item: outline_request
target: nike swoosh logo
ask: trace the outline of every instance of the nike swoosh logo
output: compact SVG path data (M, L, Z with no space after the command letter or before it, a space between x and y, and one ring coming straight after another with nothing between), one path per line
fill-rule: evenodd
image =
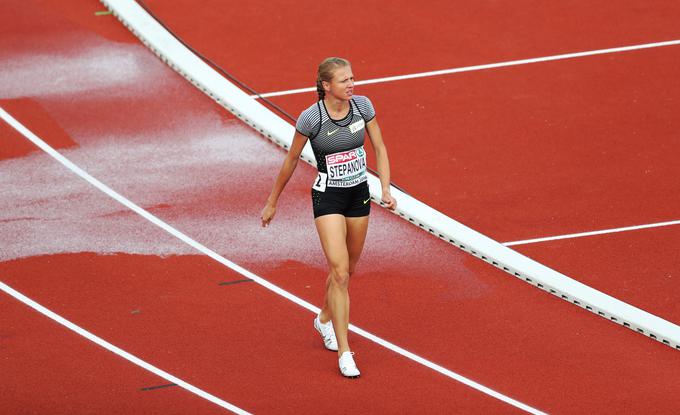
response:
M370 198L368 199L363 201L363 204L367 204L371 199Z
M340 129L338 128L334 129L336 130L331 131L327 131L327 135L329 136L332 135Z

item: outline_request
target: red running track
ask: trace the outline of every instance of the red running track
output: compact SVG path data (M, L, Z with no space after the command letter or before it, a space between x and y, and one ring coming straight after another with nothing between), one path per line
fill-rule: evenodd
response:
M424 2L395 1L387 3L351 0L336 8L311 0L297 1L294 6L285 0L253 1L244 4L207 0L198 5L190 0L145 0L151 9L185 40L259 92L268 92L313 86L318 63L330 54L349 58L354 64L358 80L542 56L676 39L680 37L676 22L680 19L680 10L673 0L656 1L652 4L643 0L634 0L614 8L606 1L548 3L532 0L522 0L504 4L439 0Z
M680 64L680 45L638 51L358 87L358 93L369 95L376 105L391 155L393 180L417 198L500 242L676 220L680 191L680 165L674 160L677 140L680 87L675 80ZM424 4L350 5L347 10L361 10L361 22L371 22L375 30L363 30L361 25L342 32L316 29L314 25L290 24L297 21L326 22L328 27L341 26L332 12L308 1L297 8L257 3L238 10L216 1L201 7L179 1L148 3L178 34L261 93L310 86L315 65L331 51L355 61L355 77L363 79L675 39L680 38L676 23L680 8L674 2L638 2L614 9L603 3L539 5L529 2L506 7L431 2ZM637 254L623 265L616 259L630 254L607 255L609 242L600 243L594 251L591 241L539 245L519 250L565 273L615 296L625 292L626 301L672 321L680 321L671 300L657 301L680 288L673 248L680 243L677 231L670 231L656 244L632 242L656 240L650 230L613 238L629 238ZM271 99L294 116L314 101L314 92ZM409 36L394 38L393 30L408 30ZM567 261L552 260L557 249ZM222 44L225 37L233 41L227 49ZM655 265L666 271L657 274ZM603 256L615 262L601 262Z
M680 168L674 159L679 123L678 85L674 80L680 64L680 46L657 49L359 87L375 101L391 153L394 181L421 200L497 240L508 241L673 220L677 219ZM335 15L311 2L295 9L256 2L237 10L216 1L199 8L186 1L149 2L155 12L185 39L261 93L310 85L310 71L330 50L354 60L356 77L362 79L674 39L680 38L676 23L680 10L674 2L638 2L614 9L605 4L513 4L513 8L449 3L366 5L349 6L347 10L361 10L361 21L372 22L376 30L347 29L341 37L331 30L315 30L314 25L294 25L292 21L333 22ZM678 322L677 316L653 300L664 294L653 285L628 298L634 304ZM577 276L584 267L597 267L595 258L578 252L587 252L587 242L567 253L573 266L561 266L562 273ZM640 251L641 260L622 271L640 285L653 276L647 251ZM315 98L312 93L272 99L295 116ZM616 296L622 289L619 272L595 275L606 292ZM392 47L374 47L394 44L393 30L407 28L409 34ZM673 247L679 242L673 232L664 245ZM673 257L664 256L665 268L672 268ZM531 247L537 259L544 259L540 248ZM225 36L233 41L229 48L222 47ZM666 285L680 289L672 278ZM285 76L281 76L281 62L285 62ZM312 37L319 42L299 41ZM433 38L432 27L440 28Z
M79 254L54 256L2 263L3 280L20 291L38 296L42 304L116 345L192 384L254 413L292 413L331 412L340 407L352 412L395 413L404 408L418 412L444 413L453 404L463 412L480 410L491 413L513 413L508 406L440 376L434 376L431 370L409 362L393 353L359 338L354 341L361 354L365 366L381 366L382 370L364 374L359 386L337 375L332 356L310 330L312 315L302 311L298 306L274 295L253 283L244 283L222 286L218 284L243 278L204 256L190 256L161 258L118 255ZM56 408L70 405L81 410L88 408L78 401L94 405L107 397L60 397L54 395L44 399ZM186 392L177 389L149 391L130 404L134 412L140 411L160 394L182 397ZM94 373L107 374L121 359L108 359L89 369ZM42 368L13 356L11 362L20 361L29 364L15 367L13 371L39 374ZM168 383L147 375L136 382L142 387ZM11 402L30 411L39 408L28 402ZM183 412L203 413L205 404L187 408ZM51 388L48 377L39 378L40 389ZM15 306L13 300L5 297L2 303L8 307ZM66 371L67 376L79 376L79 371Z
M65 197L53 216L68 216L75 209L79 222L67 229L59 222L40 221L42 234L67 245L73 235L111 242L103 252L126 252L144 248L130 242L147 234L167 256L71 254L66 253L4 261L1 265L2 280L110 341L219 396L256 412L300 412L306 405L368 409L383 412L398 412L407 405L415 411L503 413L512 409L354 336L352 341L365 374L358 384L347 383L334 373L334 363L310 329L311 315L250 283L221 286L217 283L238 277L204 257L187 255L177 244L99 194L85 185L76 199ZM353 320L357 325L461 373L548 412L563 413L644 411L653 405L667 414L680 404L673 375L678 371L676 352L540 292L376 209L362 268L353 282ZM278 219L269 234L256 233L246 218L255 218L272 177L268 174L280 163L282 153L255 136L234 128L234 122L223 115L224 146L260 152L261 158L245 166L227 158L213 166L204 146L188 160L182 142L168 133L173 130L202 134L213 127L215 107L157 61L144 69L162 74L164 95L158 92L158 81L145 83L156 99L134 90L125 96L39 96L33 97L79 146L67 155L108 183L199 240L311 302L319 301L324 271L310 218L295 219L309 209L307 196L314 171L302 166L290 185ZM98 229L86 224L95 219L77 208L84 203L87 207L106 206ZM54 164L53 160L38 157L37 166L26 157L1 162L24 168ZM138 156L149 146L163 155L163 162ZM225 242L225 233L238 235L246 250ZM290 351L290 361L271 351L272 343ZM354 400L338 402L331 393L339 390ZM72 184L60 175L54 182L65 181L60 191L67 195ZM176 191L160 192L159 187L168 180ZM241 177L252 178L248 193L243 191ZM144 165L151 165L160 177L147 174ZM80 37L96 36L81 26ZM404 262L394 263L393 252L399 252ZM190 134L179 134L188 142L196 142ZM291 241L304 249L290 252ZM111 232L119 225L131 233ZM228 369L215 364L216 360L231 364ZM139 111L155 99L155 105L144 112ZM270 234L284 243L274 246ZM174 119L171 130L162 128ZM19 240L12 248L25 248ZM186 188L183 177L194 185Z
M3 373L3 401L0 407L3 413L24 414L121 413L172 414L200 413L207 414L223 413L222 409L207 401L176 387L171 387L150 391L143 391L144 388L167 385L167 381L128 362L80 336L57 325L52 321L3 293L0 299L0 347L3 357L1 366ZM101 316L102 309L91 310Z
M462 222L501 241L507 241L673 220L677 219L680 168L674 157L680 123L675 115L680 109L674 97L680 93L672 79L680 64L680 47L621 54L606 60L559 62L483 73L465 74L447 90L438 79L406 81L394 89L381 84L360 87L377 102L394 103L380 119L389 142L394 167L394 180L417 197ZM520 251L583 282L599 281L593 286L615 296L634 285L625 298L630 303L676 322L680 319L673 306L656 300L680 288L678 278L665 278L678 272L675 249L680 241L677 229L669 229L662 240L654 237L655 230L644 230L595 239L601 243L581 239L568 243L542 243ZM601 261L622 238L635 246L634 252L619 251L617 257L631 256L622 267L620 260ZM454 99L451 114L464 114L452 125L439 123L455 89L465 98ZM411 85L416 106L396 99ZM302 97L286 97L275 99L283 108ZM560 79L542 77L542 73L568 73ZM400 137L427 137L427 147L419 141ZM668 271L664 276L654 274L656 265ZM649 280L665 279L661 287ZM439 132L444 127L455 139Z

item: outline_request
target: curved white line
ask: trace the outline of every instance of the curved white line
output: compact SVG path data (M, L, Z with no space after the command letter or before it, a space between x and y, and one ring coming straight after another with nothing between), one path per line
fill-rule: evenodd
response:
M199 251L244 276L251 279L271 291L316 314L320 312L319 308L285 290L218 254L150 213L115 191L79 167L55 150L0 107L0 117L11 126L41 149L70 170L112 198L157 226ZM405 357L490 396L533 414L544 414L541 411L493 390L461 375L406 350L392 343L355 326L350 324L350 330L372 341Z
M248 415L250 413L238 407L194 386L170 374L131 354L108 342L55 313L0 281L0 290L11 296L42 314L102 347L127 360L138 366L139 366L203 398L235 413L241 415Z

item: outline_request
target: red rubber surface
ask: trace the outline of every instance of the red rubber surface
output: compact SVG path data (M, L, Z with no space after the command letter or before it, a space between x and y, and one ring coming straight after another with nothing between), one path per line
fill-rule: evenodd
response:
M31 125L31 129L33 133L39 136L49 136L53 147L56 149L68 148L76 145L75 143L69 136L51 117L39 103L27 98L4 100L0 99L0 106L8 112L21 123L27 123ZM3 122L0 126L2 132L3 144L0 148L0 160L25 156L31 153L42 151L29 141L21 134L7 124Z
M367 2L352 0L336 8L310 0L296 2L294 6L285 0L255 1L243 4L206 0L199 6L190 0L146 0L147 4L181 37L259 92L268 92L313 86L318 63L329 55L344 56L354 62L356 79L365 79L598 49L675 39L679 37L677 22L680 18L680 11L673 0L658 1L651 4L643 0L631 1L620 7L612 7L607 1L550 3L528 0L489 4L439 0L424 2Z
M673 148L677 145L680 105L674 98L680 94L680 86L672 81L680 64L680 47L655 49L590 59L555 62L393 83L360 86L358 93L370 96L376 105L380 122L390 150L394 181L416 197L460 221L499 241L511 241L677 219L680 184L675 178L680 174L680 164L675 162ZM272 98L274 102L294 113L315 98L310 94Z
M368 371L357 381L346 380L339 375L334 353L326 351L312 327L312 314L252 283L218 286L219 283L243 278L204 256L158 258L123 255L105 256L82 254L36 258L2 264L3 280L18 290L37 297L42 304L120 347L200 388L254 413L329 413L340 407L353 412L395 412L402 407L416 412L445 413L453 404L463 412L516 413L510 407L402 358L387 350L356 336L351 337L355 348L362 351L356 358L365 367L381 367L379 371ZM111 363L105 360L97 370L107 372ZM37 368L13 366L15 371L32 371ZM203 414L201 405L186 411ZM148 380L142 386L168 383ZM3 303L14 304L12 299L6 298ZM154 391L144 395L153 399Z
M66 329L3 293L0 297L0 340L3 398L0 408L4 414L22 414L125 413L172 414L200 413L205 414L223 413L221 408L178 387L172 387L142 392L143 388L170 384L168 381L126 361L75 333ZM33 261L31 265L21 267L21 273L27 278L34 276L26 270L30 268L45 275L54 275L49 273L57 261L44 258L48 265L46 270L35 265L41 261ZM101 319L104 311L100 305L90 311ZM7 273L7 264L3 264L3 281Z
M251 411L287 413L347 411L393 413L408 411L430 413L504 413L516 410L352 334L351 341L364 376L354 384L337 375L333 353L327 353L311 327L312 314L248 282L219 287L218 283L243 278L204 256L61 254L0 262L1 280L96 334L207 391ZM352 285L352 321L356 325L490 387L550 413L645 413L652 407L664 414L680 406L675 379L678 368L677 352L548 295L461 252L376 208L364 256ZM302 164L289 185L270 233L252 233L246 222L257 215L283 153L272 146L257 143L265 161L248 168L236 163L215 167L208 164L208 157L186 160L178 150L157 168L179 183L187 176L196 186L163 195L163 203L150 206L152 212L235 261L313 303L320 302L324 275L307 200L313 169ZM198 134L205 123L197 114L217 114L217 107L157 61L144 67L164 75L148 85L149 95L137 94L83 98L34 97L47 114L24 119L29 128L40 128L45 118L58 125L82 151L70 153L76 162L136 201L157 190L148 177L135 173L155 161L133 158L141 140L157 146L151 133L165 134L167 125L181 130L181 119L189 119ZM410 178L409 165L426 170L409 137L398 133L398 126L411 124L397 119L404 104L393 103L396 89L405 94L406 82L397 88L361 87L375 101L388 142L395 177ZM593 271L593 285L610 286L605 264L593 264L592 253L581 249L596 241L583 238L559 251L566 266ZM499 196L478 186L495 180L474 164L476 170L464 177L475 181L459 201L455 211L478 213ZM125 38L111 17L101 28L87 21L85 13L64 12L71 24L62 24L83 38L106 33ZM512 71L467 74L482 96L492 97L492 87L506 85ZM478 148L484 140L455 146L464 163L493 163ZM169 237L121 208L110 220L126 216L142 232L169 246ZM247 253L230 244L211 245L224 222L250 248ZM15 377L30 378L31 364L12 356L3 384ZM84 228L125 251L133 235L93 229ZM425 88L442 80L421 80L408 96L443 97L443 87ZM523 247L533 256L553 261L558 253L549 244ZM506 97L542 81L535 67L522 84L507 87ZM503 108L520 114L522 109L499 102L475 101L478 108ZM418 196L437 205L444 191L423 188ZM56 223L42 228L49 237L70 238ZM95 2L72 1L60 9L98 8ZM189 410L193 413L212 413L216 407L200 401ZM282 99L287 106L305 106L309 95ZM73 401L49 398L50 404L67 413ZM306 248L304 255L291 255L284 249L293 243ZM50 22L50 14L34 10L45 27L60 26ZM58 145L61 139L50 130L41 134L46 141ZM185 392L171 387L140 398ZM2 309L22 309L5 295ZM13 407L23 405L23 395L16 393L9 402ZM114 204L92 187L87 189L105 204ZM640 262L620 262L633 275ZM555 96L577 84L565 79ZM106 159L93 158L100 147L107 147ZM225 131L234 123L229 116L222 116ZM121 360L101 364L103 374ZM268 240L270 234L279 235L280 247ZM307 214L308 219L297 226L294 217ZM423 186L450 182L435 180L423 181ZM508 188L506 196L516 198L517 188ZM105 169L108 160L119 160L119 165ZM526 97L530 109L540 97ZM88 396L78 408L94 405ZM674 285L666 282L654 285L664 290ZM488 171L508 180L503 170ZM142 409L156 404L134 401ZM163 147L179 145L168 137ZM612 256L622 252L611 242ZM668 229L660 239L675 238ZM539 202L548 204L557 191ZM567 109L567 98L555 107ZM251 180L243 187L242 172ZM511 229L532 229L529 223ZM53 332L65 331L51 322ZM661 82L649 82L663 92ZM521 148L505 148L521 155ZM624 149L615 155L626 160ZM162 94L154 88L162 81ZM523 145L537 147L535 141Z
M517 250L543 263L550 263L555 269L568 272L582 282L607 293L623 301L631 303L645 310L673 322L680 321L680 307L676 295L679 282L680 258L676 252L680 242L680 225L671 227L647 229L629 233L622 233L561 241L544 244L517 246Z
M680 46L638 51L414 80L359 86L357 92L372 97L390 152L393 180L414 196L476 230L502 242L679 219L676 207L680 201L680 166L675 159L680 108L677 98L680 88L675 80L680 61ZM673 19L680 11L674 4L640 4L614 10L604 6L552 5L562 10L518 6L500 13L465 10L451 3L452 14L443 5L418 5L418 12L431 16L421 21L408 12L410 37L399 41L399 55L415 58L396 61L392 49L372 47L388 40L366 39L387 32L350 30L344 38L353 46L343 54L355 62L355 74L359 79L570 52L680 38ZM295 78L317 64L308 60L327 50L343 51L325 31L318 36L328 48L295 40L306 38L307 26L287 27L288 48L270 47L272 37L259 35L248 20L230 19L227 27L211 23L234 12L224 5L211 4L211 17L201 8L188 12L184 1L151 3L154 10L187 41L203 46L200 50L258 91L285 90L309 84ZM577 246L565 255L573 266L549 260L537 246L530 251L570 276L601 279L604 292L619 292L625 288L615 273L593 275L580 271L598 262ZM654 304L653 299L666 294L651 284L626 296L631 303L659 315L676 317L663 303ZM314 92L270 99L295 116L315 99ZM213 40L226 34L250 36L262 48L225 48ZM238 13L258 13L259 19L285 21L285 12L267 13L268 7L253 7ZM290 53L283 82L277 65L263 65L261 60ZM388 24L393 15L370 7L362 9L366 19ZM486 28L480 42L461 45L459 33L469 34ZM648 262L640 260L626 268L632 274L643 275L650 272ZM433 39L424 21L436 27L456 27ZM323 13L314 6L303 8L311 20L323 20ZM532 31L535 37L528 53L521 37ZM620 24L607 30L594 30L606 20ZM505 42L483 41L502 32ZM563 16L579 14L579 27ZM456 52L439 53L440 41ZM657 259L671 268L673 258L666 256ZM523 29L503 31L510 21ZM203 19L200 29L191 25L194 18ZM438 63L441 59L468 60L464 62ZM494 53L495 59L479 57L479 53ZM680 290L680 284L672 279L667 285ZM436 20L453 18L451 26ZM277 54L263 54L261 50L277 50ZM495 23L493 28L484 26L486 21ZM380 58L364 62L366 56ZM467 15L463 22L454 20Z

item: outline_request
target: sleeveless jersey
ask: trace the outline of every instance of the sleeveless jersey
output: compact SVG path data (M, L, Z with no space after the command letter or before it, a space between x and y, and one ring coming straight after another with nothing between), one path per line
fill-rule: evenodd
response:
M341 120L333 120L329 115L322 99L302 112L296 123L296 130L301 134L309 138L315 157L319 173L314 183L313 188L320 191L325 191L327 187L334 188L345 188L355 186L366 181L366 155L363 147L365 135L365 124L375 118L375 111L370 100L364 96L353 96L350 100L350 107L347 116Z

